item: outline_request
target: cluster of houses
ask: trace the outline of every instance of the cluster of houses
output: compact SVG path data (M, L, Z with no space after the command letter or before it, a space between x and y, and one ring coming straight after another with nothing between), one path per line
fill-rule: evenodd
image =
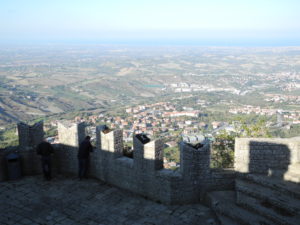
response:
M245 105L245 106L229 109L229 112L235 114L249 114L253 113L259 115L266 115L270 116L275 115L277 114L279 110L278 109L262 108L259 106Z
M250 114L263 115L272 116L277 115L278 119L280 116L280 120L285 119L286 122L290 124L300 124L300 111L298 110L284 110L280 109L264 108L258 107L260 106L245 105L245 106L237 108L233 108L229 110L230 113L237 114ZM297 99L299 98L295 98L293 99Z
M212 85L204 84L191 84L183 82L179 83L172 83L168 85L165 85L172 91L176 93L187 92L197 92L201 91L212 92L217 92L221 91L228 92L233 94L237 94L237 95L241 94L241 91L235 88L231 87L226 88L224 87L216 87Z
M265 101L270 102L281 103L285 102L296 103L300 103L300 96L290 95L274 94L265 94L265 97L266 95Z
M208 128L217 129L226 126L225 122L214 121L209 124L200 121L200 117L204 115L198 110L194 110L193 108L183 107L183 111L177 111L175 105L169 102L160 102L153 104L141 105L125 109L125 114L121 116L111 116L103 114L89 116L88 118L77 117L73 118L75 122L85 122L89 125L88 130L92 136L95 136L96 124L105 124L112 129L123 129L123 137L125 142L131 142L134 134L144 133L151 137L158 138L164 138L170 142L178 140L178 136L188 134L192 134L197 133L201 130L205 130ZM52 121L50 125L52 126L56 126L56 122Z

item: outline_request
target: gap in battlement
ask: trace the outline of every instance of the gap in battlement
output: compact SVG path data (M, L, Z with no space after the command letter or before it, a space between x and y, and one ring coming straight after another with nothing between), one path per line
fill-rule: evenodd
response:
M133 141L126 141L123 137L123 152L122 152L124 157L132 158L133 160L134 156Z
M164 143L163 156L163 164L165 169L178 170L180 167L180 151L179 144L175 142L166 142L168 143Z

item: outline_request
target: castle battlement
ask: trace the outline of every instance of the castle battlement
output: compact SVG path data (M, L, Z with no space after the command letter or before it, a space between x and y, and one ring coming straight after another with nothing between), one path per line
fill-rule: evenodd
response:
M123 156L123 130L112 130L104 132L103 126L97 126L96 131L96 147L91 154L89 172L90 176L157 201L170 204L199 202L207 191L218 190L227 190L234 189L234 180L237 173L246 173L253 172L263 174L275 173L279 170L288 170L290 164L300 162L300 138L284 139L264 139L242 138L236 139L235 152L235 170L218 170L210 168L210 143L208 142L198 149L185 143L180 143L180 169L175 171L163 168L163 142L159 140L143 140L138 136L134 136L133 141L134 154L133 159ZM85 123L71 123L67 121L60 121L58 125L58 133L60 144L54 145L55 149L53 157L53 172L69 175L77 176L78 170L77 154L79 143L85 138ZM22 171L24 175L42 174L39 158L36 154L35 147L43 138L43 122L30 126L23 124L18 124L20 146L16 149L0 151L0 181L5 180L5 155L10 151L18 150L22 160Z
M30 126L31 125L26 124L21 122L17 124L18 135L19 139L19 144L20 146L29 147L34 146L40 143L40 140L42 140L44 135L43 126L43 121L41 121L39 122L34 124Z

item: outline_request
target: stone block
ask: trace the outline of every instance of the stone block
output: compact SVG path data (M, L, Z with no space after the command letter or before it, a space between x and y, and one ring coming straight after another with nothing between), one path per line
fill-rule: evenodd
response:
M37 146L41 141L42 143L44 135L43 124L43 120L32 125L24 124L26 123L21 122L17 124L18 133L19 141L19 146L24 148L27 147L32 147Z
M67 121L62 121L58 122L58 138L60 143L66 146L74 147L78 147L81 141L82 142L84 140L85 136L85 123L75 123Z

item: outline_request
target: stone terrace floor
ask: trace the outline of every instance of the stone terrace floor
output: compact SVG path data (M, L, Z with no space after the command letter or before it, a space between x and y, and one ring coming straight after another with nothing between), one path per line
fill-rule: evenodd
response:
M156 225L160 224L171 225L190 225L194 224L213 225L217 224L210 210L206 207L200 204L182 205L174 205L170 206L157 203L136 195L127 191L116 188L97 180L91 179L80 181L76 179L68 177L57 177L50 181L44 181L42 176L33 176L31 177L24 177L18 181L0 182L0 225L6 225L10 224L15 225L62 225L66 224L99 225Z

